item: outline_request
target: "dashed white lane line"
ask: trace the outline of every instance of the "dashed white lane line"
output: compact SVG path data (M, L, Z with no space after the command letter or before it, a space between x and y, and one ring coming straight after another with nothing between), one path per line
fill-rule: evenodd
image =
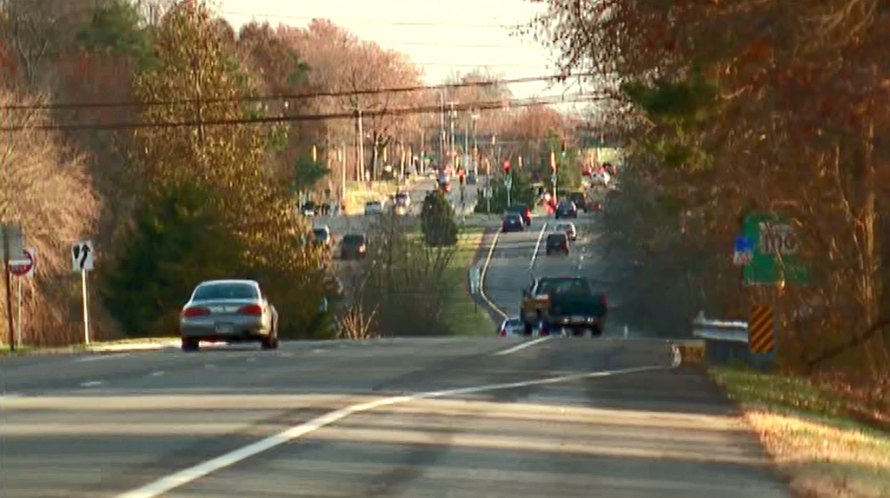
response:
M165 371L161 370L157 370L148 375L152 377L157 377L165 375Z
M548 340L552 338L552 336L545 336L529 341L525 342L504 350L495 353L492 355L497 356L508 355Z
M491 384L471 387L420 393L409 395L390 397L353 405L330 412L266 438L185 469L168 475L139 488L121 494L118 498L155 498L212 473L231 466L251 457L287 443L358 413L365 412L382 407L418 400L526 387L537 385L545 385L585 379L668 369L673 367L656 365L631 368L574 374L511 383Z
M111 359L117 359L129 356L131 356L131 353L111 353L107 354L100 354L78 358L74 361L79 362L88 362L104 360Z
M80 387L87 388L100 386L104 384L104 381L86 381L80 383Z

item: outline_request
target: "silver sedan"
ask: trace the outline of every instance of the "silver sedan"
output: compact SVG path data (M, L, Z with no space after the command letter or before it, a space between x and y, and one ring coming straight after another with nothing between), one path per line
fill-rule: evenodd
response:
M200 341L227 342L240 342L259 341L264 349L276 349L278 345L278 313L261 290L259 284L252 280L214 280L203 282L196 287L181 313L180 328L183 351L198 351Z

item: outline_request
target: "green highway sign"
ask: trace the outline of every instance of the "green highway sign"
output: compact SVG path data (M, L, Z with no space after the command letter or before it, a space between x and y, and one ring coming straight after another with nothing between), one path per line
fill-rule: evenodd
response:
M751 241L754 249L751 261L744 268L744 284L749 285L775 285L783 281L787 283L804 284L808 283L810 279L810 271L807 265L798 259L799 240L792 226L786 221L774 214L748 215L744 221L743 233L745 238Z

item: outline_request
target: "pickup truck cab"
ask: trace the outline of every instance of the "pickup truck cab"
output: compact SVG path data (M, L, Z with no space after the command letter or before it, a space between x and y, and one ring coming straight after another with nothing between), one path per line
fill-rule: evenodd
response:
M534 325L540 325L540 335L549 335L553 330L570 329L575 336L580 336L589 330L593 338L602 335L607 308L606 295L594 292L588 279L580 277L542 277L534 280L531 286L523 291L521 310L521 318L523 322L525 335L531 335Z

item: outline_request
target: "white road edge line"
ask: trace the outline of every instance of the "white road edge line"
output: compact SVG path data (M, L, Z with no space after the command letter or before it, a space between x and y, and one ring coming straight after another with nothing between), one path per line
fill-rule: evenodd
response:
M117 498L152 498L162 495L215 472L238 463L248 458L282 445L337 422L357 413L365 412L383 407L421 399L431 399L449 396L551 384L584 379L660 370L667 370L674 367L655 365L631 368L566 375L541 379L426 392L409 395L390 397L348 406L325 414L286 430L193 466L168 475L139 488L120 494Z
M100 386L104 384L104 381L86 381L80 383L80 387L87 388L92 387L96 387Z
M537 240L533 254L530 261L529 268L530 271L533 271L535 262L536 260L543 236L548 225L546 221L542 227Z
M521 350L532 346L550 339L554 336L545 336L529 341L525 342L504 350L495 353L492 355L497 356L507 355Z
M488 297L485 292L485 280L488 268L501 232L500 227L494 237L490 246L486 259L480 272L480 281L479 285L480 289L480 296L488 305L505 319L509 316L492 301Z

